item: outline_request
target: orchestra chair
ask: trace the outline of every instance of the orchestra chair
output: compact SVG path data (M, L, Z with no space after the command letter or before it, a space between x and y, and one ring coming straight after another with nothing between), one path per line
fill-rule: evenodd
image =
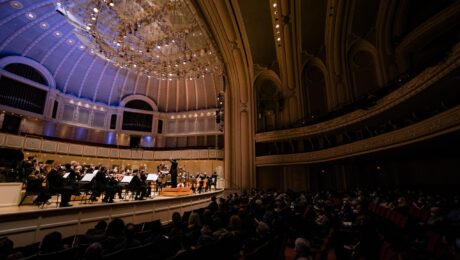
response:
M26 181L26 187L25 192L18 206L21 206L26 198L26 197L33 196L38 196L39 194L39 192L32 190L30 188L28 184L28 181ZM39 208L41 205L42 204L38 204Z

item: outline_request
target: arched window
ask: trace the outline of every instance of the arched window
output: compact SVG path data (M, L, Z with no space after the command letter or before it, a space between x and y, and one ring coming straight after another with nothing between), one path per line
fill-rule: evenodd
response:
M34 68L28 65L19 63L12 63L7 65L2 69L15 74L22 77L26 78L43 85L48 85L48 83L44 76L38 71Z
M142 100L133 100L126 103L125 107L128 108L143 110L149 111L153 111L153 109L150 104Z
M136 131L147 132L151 132L152 130L153 115L150 113L144 113L133 111L124 111L123 115L123 119L122 128L124 130ZM125 105L125 108L132 109L148 111L153 111L152 106L145 101L137 99L128 101Z
M43 113L45 106L47 91L34 87L12 78L2 75L0 78L0 104L11 107L39 114ZM34 68L28 65L17 63L12 63L5 66L4 70L44 85L48 85L44 76Z

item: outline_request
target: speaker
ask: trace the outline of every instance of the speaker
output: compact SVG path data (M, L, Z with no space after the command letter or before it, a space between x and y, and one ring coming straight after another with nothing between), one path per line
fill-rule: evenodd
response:
M130 148L139 148L140 146L141 137L139 136L130 136Z

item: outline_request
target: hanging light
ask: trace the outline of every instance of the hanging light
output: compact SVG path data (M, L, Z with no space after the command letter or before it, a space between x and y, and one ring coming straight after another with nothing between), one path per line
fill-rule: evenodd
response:
M75 33L84 44L93 50L97 50L95 54L121 68L128 68L163 79L163 75L168 75L167 79L180 78L199 78L201 75L211 73L219 75L223 74L223 64L212 39L203 22L199 17L190 0L159 1L155 0L130 1L96 0L60 0L55 2L58 10L66 16L71 25L75 26ZM207 69L208 64L213 64L212 69Z

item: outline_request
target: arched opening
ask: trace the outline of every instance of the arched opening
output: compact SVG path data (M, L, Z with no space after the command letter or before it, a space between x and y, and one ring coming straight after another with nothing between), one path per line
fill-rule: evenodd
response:
M323 71L317 66L312 65L308 65L305 69L303 73L303 87L304 105L305 115L308 120L312 120L318 117L327 113L328 109L326 93L326 83Z
M259 77L256 81L255 85L256 93L256 99L257 109L256 113L257 131L259 132L268 131L276 129L278 124L279 118L279 113L281 105L280 102L280 93L277 84L273 80L263 77Z

